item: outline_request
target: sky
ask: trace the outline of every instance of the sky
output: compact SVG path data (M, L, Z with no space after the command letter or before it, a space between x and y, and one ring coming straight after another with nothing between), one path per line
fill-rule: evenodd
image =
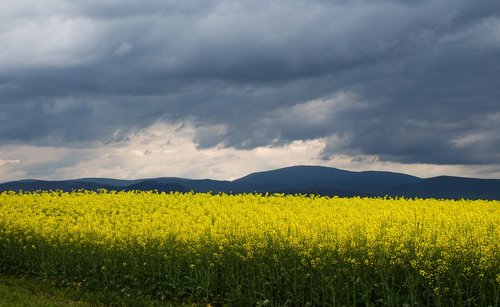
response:
M203 0L81 0L2 0L0 4L0 182L26 178L63 179L90 177L139 178L170 176L193 178L234 179L250 173L293 165L321 165L353 170L386 170L426 177L446 175L500 179L500 2L496 0L277 0L273 1Z

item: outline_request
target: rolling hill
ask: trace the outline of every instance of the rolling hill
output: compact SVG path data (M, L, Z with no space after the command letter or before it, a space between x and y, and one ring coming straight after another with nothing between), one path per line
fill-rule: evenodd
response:
M95 190L102 188L109 190L125 191L136 190L157 190L161 192L179 191L184 192L190 191L203 192L248 193L252 192L265 193L288 193L317 194L331 196L396 196L430 198L469 199L500 199L500 179L481 179L443 176L424 179L406 174L390 172L374 171L355 172L328 167L314 166L294 166L273 170L253 173L233 181L225 181L205 179L191 179L168 177L129 180L105 178L85 178L72 180L50 181L28 179L0 184L0 191L14 191L59 190L68 191L80 189Z

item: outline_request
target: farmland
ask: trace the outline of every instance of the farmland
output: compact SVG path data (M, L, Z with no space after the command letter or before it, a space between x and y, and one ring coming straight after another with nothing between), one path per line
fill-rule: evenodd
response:
M126 296L141 296L160 301L223 305L395 305L500 305L500 201L369 198L347 198L289 195L181 193L82 191L78 192L0 193L0 273L7 275L24 275L56 281L62 285L79 287L92 291L108 291Z

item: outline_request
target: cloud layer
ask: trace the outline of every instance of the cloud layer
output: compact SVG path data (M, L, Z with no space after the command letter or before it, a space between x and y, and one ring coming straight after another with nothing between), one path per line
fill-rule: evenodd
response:
M372 1L223 1L147 1L76 1L46 0L43 4L27 0L0 3L0 158L0 168L16 168L25 174L39 174L23 163L23 148L66 150L72 148L90 156L70 154L52 163L74 167L86 159L96 159L97 152L108 150L156 127L179 126L190 130L189 138L197 152L225 150L246 153L262 148L281 150L283 157L294 154L283 149L299 143L321 143L321 149L308 159L331 165L341 157L376 157L377 162L395 165L462 165L475 175L490 176L483 171L500 166L500 3L495 0L472 2L463 0L407 1L384 0ZM49 162L40 162L40 175L51 170ZM276 166L260 164L261 168Z

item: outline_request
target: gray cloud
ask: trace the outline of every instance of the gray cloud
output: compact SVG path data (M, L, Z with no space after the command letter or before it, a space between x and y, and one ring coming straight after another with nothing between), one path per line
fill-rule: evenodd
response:
M0 139L2 143L54 145L96 142L117 142L157 121L188 123L198 129L194 139L200 148L221 146L250 149L259 146L278 146L297 140L324 138L328 142L322 157L326 159L335 154L360 154L377 155L383 160L407 163L476 164L500 163L500 88L500 4L495 0L476 2L461 0L415 1L278 1L270 2L248 1L151 1L146 4L140 1L47 1L42 5L33 5L28 1L5 1L0 4L0 40L5 42L0 49Z

